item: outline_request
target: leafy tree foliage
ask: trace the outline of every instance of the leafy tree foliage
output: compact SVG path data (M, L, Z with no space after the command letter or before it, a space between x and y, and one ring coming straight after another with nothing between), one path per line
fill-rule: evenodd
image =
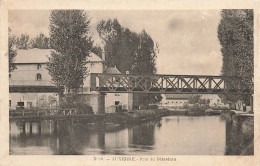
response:
M92 47L93 43L89 35L90 21L87 14L81 10L52 10L50 17L50 36L52 47L55 51L52 52L47 65L47 69L52 77L52 82L58 86L62 86L69 90L72 90L72 92L77 93L78 88L83 84L83 81L86 77L88 73L88 69L86 67L86 58L89 54Z
M133 67L134 60L139 40L138 36L136 33L132 32L127 28L122 27L119 23L117 19L112 20L110 19L106 21L102 20L97 26L97 30L101 39L103 40L104 44L104 50L106 54L106 61L109 67L110 66L117 66L117 67L123 74L127 71L131 72Z
M9 64L9 73L11 72L16 68L14 62L13 64L14 60L14 59L17 53L16 52L15 47L14 49L15 45L15 37L11 35L11 30L12 29L8 28L8 48Z
M139 39L138 45L136 53L134 57L133 70L133 74L138 74L151 75L156 73L156 66L155 61L157 56L156 55L158 51L158 45L159 44L155 45L152 38L151 38L144 30L138 35ZM133 94L135 105L147 105L151 103L155 103L159 101L161 101L162 98L160 94Z
M16 38L16 42L15 42L17 49L30 49L31 47L31 43L32 45L30 38L28 34L21 34L21 36Z
M50 47L50 39L42 33L41 33L38 35L31 41L32 45L31 47L34 48L45 49L49 49Z
M157 56L158 50L158 44L155 44L153 40L144 29L140 34L133 32L129 29L121 26L117 19L110 19L106 21L102 20L97 26L97 30L101 39L103 40L104 44L104 48L106 55L106 59L108 66L116 66L123 74L127 71L133 74L155 74L156 70L155 61ZM134 103L137 105L143 104L147 104L161 100L161 96L153 94L134 94Z
M96 45L92 47L91 52L92 52L97 55L101 58L102 58L102 48L99 46Z
M243 83L248 86L253 87L253 81L252 81L254 73L254 50L253 46L254 39L253 35L254 19L253 10L222 10L221 15L222 18L218 27L218 36L221 46L222 57L223 57L222 75L227 76L238 76L242 77ZM228 95L226 99L235 101L238 97L233 95Z
M189 103L192 104L200 103L201 105L201 103L200 99L201 95L194 95L190 98L189 99ZM206 105L206 100L205 103ZM204 104L204 103L203 102L203 104Z
M155 74L156 72L156 66L155 61L157 57L156 55L158 50L158 43L155 47L155 45L152 38L143 30L139 35L139 41L136 53L134 57L133 72L135 74Z

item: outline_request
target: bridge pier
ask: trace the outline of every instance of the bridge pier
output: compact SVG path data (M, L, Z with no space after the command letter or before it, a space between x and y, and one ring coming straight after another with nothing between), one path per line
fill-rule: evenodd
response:
M30 122L30 134L32 134L32 122Z
M24 121L22 125L23 133L24 135L26 132L26 123Z
M82 94L78 94L80 95L80 99L83 103L91 106L93 110L94 114L101 114L105 113L105 95L104 93L100 93L96 91L92 91L94 92L87 92Z
M101 114L105 113L105 94L103 93L93 92L95 93L90 94L89 99L89 104L92 106L94 114Z

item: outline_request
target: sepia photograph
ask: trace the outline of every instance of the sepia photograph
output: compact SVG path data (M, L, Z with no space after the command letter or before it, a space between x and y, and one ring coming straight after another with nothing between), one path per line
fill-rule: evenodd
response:
M254 155L254 110L253 106L254 90L254 9L184 10L80 10L76 9L30 10L14 10L8 10L8 46L9 68L9 155L124 155L209 155L228 156L232 155L247 156Z
M260 13L259 2L253 0L249 1L199 0L195 2L184 0L180 2L173 0L144 0L140 1L134 0L79 0L75 1L67 0L0 0L0 162L0 166L97 166L104 165L119 166L123 165L130 166L138 165L149 166L191 166L195 165L208 166L227 166L231 165L242 166L256 166L260 164L259 154L260 150L259 102L260 90L258 86L260 82L260 46Z

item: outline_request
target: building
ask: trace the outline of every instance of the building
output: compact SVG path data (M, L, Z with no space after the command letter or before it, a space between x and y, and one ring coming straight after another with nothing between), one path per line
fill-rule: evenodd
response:
M16 65L16 69L9 74L9 87L10 85L9 105L10 109L23 108L49 108L56 107L58 103L58 99L57 90L51 82L51 77L46 69L46 63L51 52L51 49L39 50L41 49L31 49L29 50L18 50L17 55L14 62Z
M204 94L200 96L200 100L204 100L208 101L209 99L209 106L212 107L221 107L226 106L222 101L222 100L219 96L218 94Z
M117 110L115 109L120 106L122 109L127 110L132 110L133 104L133 94L129 93L107 93L105 97L105 103L106 113L113 113ZM104 71L105 74L122 74L116 67L107 67ZM119 82L119 80L115 80L115 82Z
M90 53L89 57L87 58L87 62L86 66L89 71L89 75L85 78L83 88L82 86L82 90L79 94L85 103L91 106L92 106L93 110L95 114L105 113L105 94L101 94L98 92L94 91L90 91L91 80L90 77L91 73L103 73L105 68L106 68L106 63L104 59L105 59L104 53L102 54L102 58L93 53Z
M164 107L183 107L185 103L188 103L189 99L192 96L189 94L162 94L161 106Z
M52 49L43 49L33 48L35 49L23 50L18 50L17 55L14 62L16 64L16 68L9 76L9 84L10 88L9 103L10 109L23 108L54 108L58 106L58 100L57 89L51 81L51 77L48 72L46 68L47 66L48 58L51 54ZM128 100L131 95L125 94L101 94L95 91L90 91L90 73L120 73L117 68L110 68L106 66L104 53L102 54L102 58L91 52L90 55L87 59L88 64L87 62L86 66L89 71L89 74L84 81L84 85L82 86L81 91L79 95L83 98L85 103L92 106L94 113L105 113L108 107L116 105L120 105L124 108L128 109L132 109L131 100L128 104ZM67 91L64 93L68 93Z

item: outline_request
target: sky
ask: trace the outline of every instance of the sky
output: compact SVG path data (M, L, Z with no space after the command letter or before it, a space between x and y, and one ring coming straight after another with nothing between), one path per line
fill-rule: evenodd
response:
M128 28L132 31L139 33L144 29L151 36L153 40L159 44L159 52L157 56L156 65L158 74L187 75L220 75L222 60L219 41L217 35L217 30L220 19L220 10L141 10L137 11L127 10L92 10L87 12L91 20L91 27L90 32L96 44L100 44L101 40L99 38L96 30L96 26L102 19L106 20L110 18L117 18L121 25ZM48 36L49 34L49 18L51 11L49 10L9 10L9 26L12 30L12 34L18 36L24 33L34 37L41 32Z

